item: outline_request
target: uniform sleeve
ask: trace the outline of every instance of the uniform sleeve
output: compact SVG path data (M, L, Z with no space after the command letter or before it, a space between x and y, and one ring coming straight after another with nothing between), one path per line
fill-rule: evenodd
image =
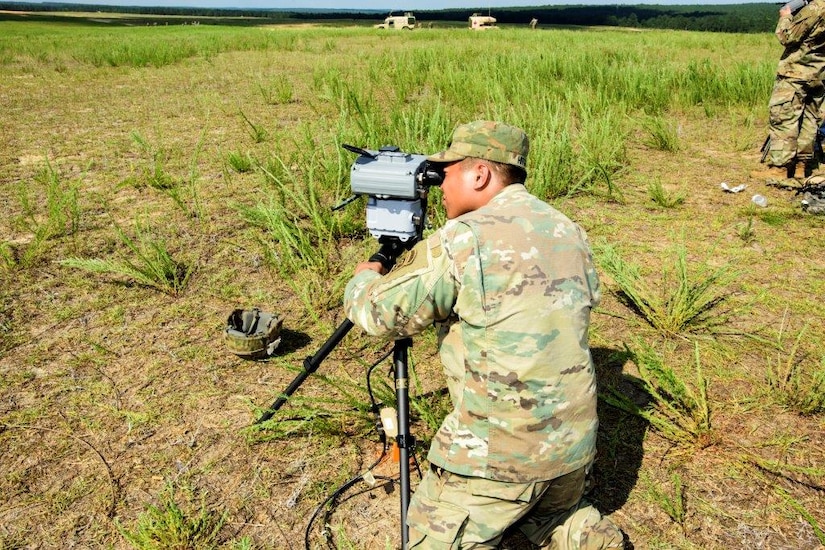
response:
M445 320L451 313L458 291L455 279L452 274L452 263L442 245L442 233L438 232L426 240L418 243L402 257L394 269L383 277L369 270L361 272L351 279L345 290L344 305L346 315L353 323L372 335L399 338L418 334L437 321Z
M784 17L780 17L775 33L780 43L784 46L793 46L801 43L806 40L813 31L817 31L823 24L822 15L822 9L817 6L810 4L792 16Z
M780 43L784 46L792 44L790 36L790 33L793 22L792 16L783 16L785 17L780 17L775 30L775 34Z

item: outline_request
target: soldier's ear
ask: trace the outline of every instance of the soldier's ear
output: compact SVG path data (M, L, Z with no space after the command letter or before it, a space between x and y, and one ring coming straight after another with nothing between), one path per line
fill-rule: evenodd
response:
M473 185L474 190L480 191L486 188L492 180L492 169L485 163L480 161L475 163L472 169L474 178Z

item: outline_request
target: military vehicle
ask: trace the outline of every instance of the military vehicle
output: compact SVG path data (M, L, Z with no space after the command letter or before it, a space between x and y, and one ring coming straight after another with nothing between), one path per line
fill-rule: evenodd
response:
M499 29L496 25L497 19L489 15L485 16L479 13L473 13L469 18L469 28L475 30L480 30Z
M385 18L384 22L375 26L376 28L383 29L407 29L411 30L415 28L416 23L416 19L411 12L407 12L402 16L393 16L391 12L388 17Z

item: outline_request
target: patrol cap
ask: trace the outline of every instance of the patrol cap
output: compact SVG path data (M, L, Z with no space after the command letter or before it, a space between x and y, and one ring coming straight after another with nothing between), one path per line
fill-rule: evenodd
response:
M451 142L447 150L429 156L427 160L434 163L446 163L458 161L468 157L473 157L516 166L526 171L526 160L529 150L529 140L524 131L516 127L499 122L480 120L458 126L454 131Z

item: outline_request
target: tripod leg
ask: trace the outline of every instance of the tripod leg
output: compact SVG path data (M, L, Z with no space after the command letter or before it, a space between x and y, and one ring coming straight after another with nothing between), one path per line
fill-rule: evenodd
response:
M410 469L409 464L410 452L414 449L415 439L410 433L409 408L408 350L412 342L409 338L396 341L393 353L393 360L395 376L395 384L398 414L398 433L397 440L400 457L400 466L401 530L402 550L407 550L409 539L409 532L406 522L410 498Z
M271 418L278 409L285 404L287 400L300 386L306 379L317 370L321 363L354 326L350 320L346 319L336 330L314 355L305 359L303 366L304 370L297 376L269 408L255 422L255 424L260 424Z

